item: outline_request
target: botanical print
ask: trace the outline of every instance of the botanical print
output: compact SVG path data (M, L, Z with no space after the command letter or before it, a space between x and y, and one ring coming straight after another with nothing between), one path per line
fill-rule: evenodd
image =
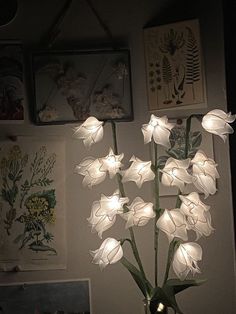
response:
M90 314L90 286L88 280L74 280L72 281L42 282L30 283L20 283L0 286L0 313L9 314L83 314Z
M203 67L201 59L201 52L198 20L192 20L166 25L144 29L145 50L149 110L163 109L194 104L204 103L205 99L205 84L203 72Z
M0 266L9 268L14 265L17 265L24 268L31 267L35 268L44 266L40 263L40 259L44 259L45 266L51 263L61 259L61 252L59 252L57 229L58 223L62 228L61 232L62 238L61 244L63 244L63 216L60 212L63 208L63 192L59 194L56 179L58 175L59 166L63 161L63 145L58 143L57 145L53 142L49 145L39 141L34 142L25 140L15 144L6 142L1 144L0 159L0 218L1 222L0 231ZM39 260L39 265L35 262ZM58 154L62 151L62 155Z
M175 127L171 131L169 141L170 139L170 147L166 150L160 146L159 149L160 162L164 165L167 159L166 153L170 156L174 158L179 160L183 160L185 155L185 136L186 132L185 123L185 119L177 119ZM213 147L213 142L212 135L206 132L203 137L200 131L201 127L200 121L196 119L192 119L191 130L189 137L189 157L193 158L200 146L206 153L210 158L214 158ZM163 185L160 185L160 196L169 195L175 195L178 188L172 187L167 187ZM194 185L190 184L186 186L184 193L187 194L191 192L195 191ZM154 156L154 152L151 152L151 155Z
M23 74L23 56L22 49L21 45L12 43L6 43L0 43L0 122L7 121L20 121L24 120L24 97Z
M88 53L56 52L50 52L35 53L33 56L33 67L35 86L35 104L36 122L40 124L49 124L54 122L61 123L65 122L82 121L92 115L102 120L112 119L121 120L128 120L132 119L132 109L130 83L129 55L127 51L119 51L117 52L92 52Z

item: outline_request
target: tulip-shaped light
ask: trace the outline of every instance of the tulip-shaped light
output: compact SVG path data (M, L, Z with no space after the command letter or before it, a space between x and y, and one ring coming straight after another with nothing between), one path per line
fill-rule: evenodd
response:
M182 203L181 202L180 210L182 213L188 216L196 216L200 215L205 212L209 211L210 207L202 202L200 199L199 195L197 192L193 192L185 196L181 195L179 195L179 197Z
M155 217L155 213L153 209L153 204L149 202L149 203L143 201L143 199L139 197L136 197L133 201L130 206L127 206L129 210L129 211L123 214L122 217L127 221L126 225L126 229L131 227L134 226L143 226L147 224L149 220Z
M121 160L123 159L124 155L123 153L119 155L115 155L112 149L110 147L108 155L106 157L102 158L99 159L102 165L101 168L102 171L108 171L110 178L113 178L118 171L119 171L122 166Z
M200 273L200 269L196 263L202 259L202 249L199 244L192 242L187 242L189 243L180 244L176 251L174 255L173 262L173 267L174 271L176 274L180 279L181 280L185 280L185 279L189 272L196 273Z
M225 113L224 111L217 109L216 109L209 112L203 117L202 121L202 125L205 130L213 134L215 134L219 136L225 141L227 137L227 135L234 132L232 127L228 124L234 122L235 118L235 115L231 115L231 113Z
M180 238L185 241L188 239L187 234L187 223L185 217L179 210L180 209L175 209L169 210L165 209L165 210L158 220L156 224L157 228L158 228L164 232L165 232L170 242L174 237L176 237Z
M92 157L88 157L83 160L80 164L75 167L75 172L84 176L83 183L84 186L88 186L90 188L93 186L98 184L105 180L106 175L106 171L101 170L102 165L99 159L95 159Z
M83 124L78 127L75 128L75 136L83 140L84 144L86 147L90 147L93 144L98 142L102 140L103 136L103 122L98 120L94 117L89 117Z
M104 240L99 249L98 249L94 251L90 251L91 256L92 254L93 259L93 263L98 264L101 270L105 268L108 264L113 264L119 261L123 256L123 250L121 246L120 242L113 238L106 238L108 239Z
M133 181L136 183L139 188L140 188L145 181L149 181L154 179L155 175L151 169L151 161L149 161L145 162L134 156L129 160L132 162L131 166L130 166L127 170L123 171L123 175L122 182Z
M168 122L168 118L165 116L159 118L152 114L150 120L148 124L143 124L142 128L142 132L144 137L144 142L145 144L150 142L153 136L153 138L155 143L162 145L168 148L170 147L170 143L169 138L171 129L176 125L173 124Z
M188 173L187 169L189 168L190 163L190 159L180 160L175 159L171 157L166 161L166 163L163 169L161 170L162 174L161 183L167 186L175 186L177 187L183 192L186 183L191 184L193 179L192 176Z
M217 192L216 185L216 179L220 177L219 176L217 169L216 170L217 165L213 159L208 158L204 152L200 150L199 150L191 161L192 167L193 183L196 187L197 189L205 194L205 198L209 196L209 194L213 195Z

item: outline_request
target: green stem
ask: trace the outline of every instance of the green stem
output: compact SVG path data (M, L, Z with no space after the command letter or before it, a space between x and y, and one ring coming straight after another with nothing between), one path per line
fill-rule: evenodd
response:
M169 246L168 256L167 261L166 271L165 273L163 285L165 284L168 279L170 267L172 262L175 251L175 246L179 244L179 241L174 238L171 242Z
M135 258L137 262L142 275L145 279L146 281L146 277L142 264L139 254L135 239L134 231L133 230L131 226L129 229L132 245L132 250ZM114 154L117 155L118 155L118 149L116 131L116 126L115 122L111 120L112 130L113 139L114 147ZM119 172L116 176L121 196L124 197L125 197L125 192L124 187L122 181L122 177Z
M154 183L155 187L155 213L156 211L154 230L154 242L155 260L154 264L155 270L154 268L155 274L155 285L157 288L158 284L158 244L159 230L156 225L157 222L160 216L160 211L159 192L159 174L157 162L158 157L157 154L157 145L158 144L154 143L154 165L155 179Z

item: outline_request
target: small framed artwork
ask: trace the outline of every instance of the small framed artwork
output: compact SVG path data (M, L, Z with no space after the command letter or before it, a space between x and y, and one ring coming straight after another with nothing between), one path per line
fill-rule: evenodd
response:
M87 279L83 279L79 280L59 281L34 282L0 285L0 313L7 314L60 314L90 314L91 310L90 297L91 299L90 288L90 281Z
M82 121L92 115L101 120L106 120L129 121L133 119L130 66L130 58L128 50L107 51L48 51L32 52L32 69L34 89L34 120L36 124L62 124L71 122Z
M0 44L0 123L18 122L22 122L24 119L24 98L25 100L24 91L23 66L23 53L22 46L20 43L13 41L2 41Z
M197 108L206 106L205 83L205 79L202 59L199 26L198 20L195 19L171 24L148 28L144 29L145 58L146 62L146 75L149 110L164 110L170 108L179 108L189 106L193 106L190 108Z

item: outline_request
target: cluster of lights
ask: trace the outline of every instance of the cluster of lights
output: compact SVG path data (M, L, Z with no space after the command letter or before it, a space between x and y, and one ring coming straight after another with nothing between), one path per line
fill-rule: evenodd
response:
M169 157L161 171L161 183L166 186L174 186L178 188L180 204L178 208L168 209L163 209L156 222L157 228L164 232L171 242L175 237L182 241L175 250L172 262L173 270L180 279L184 280L189 272L196 273L201 272L197 264L202 258L202 250L199 244L192 242L188 242L187 230L193 230L196 234L196 241L202 236L209 236L214 229L211 225L210 207L202 202L198 192L193 192L184 196L185 185L193 184L199 192L204 193L205 198L216 193L216 181L219 176L217 169L217 165L213 159L207 157L203 151L198 150L192 159L179 160ZM121 216L126 222L126 229L135 226L141 227L157 216L152 202L146 202L138 196L129 204L130 200L117 190L110 196L101 195L100 200L94 202L92 206L91 215L88 220L93 232L97 232L101 238L104 231L112 227L116 220L117 215ZM125 154L115 155L111 147L107 156L97 159L90 157L82 161L76 168L76 172L84 176L83 184L89 187L101 183L106 177L107 172L111 179L118 173L122 182L134 181L140 189L144 182L154 180L155 176L151 161L143 161L133 155L130 160L131 164L128 169L122 170L122 160ZM152 115L149 123L142 126L142 131L144 138L144 143L154 142L166 147L170 147L170 133L175 124L169 123L166 116L160 118ZM205 130L220 137L225 141L227 134L234 132L229 124L235 120L235 116L220 110L212 110L203 117L202 125ZM94 263L99 265L101 269L120 260L123 256L122 241L118 241L112 238L107 238L96 251L91 251ZM103 133L102 122L91 116L82 125L77 128L75 133L84 143L88 147L102 139ZM161 302L157 307L157 312L163 312L164 306Z

